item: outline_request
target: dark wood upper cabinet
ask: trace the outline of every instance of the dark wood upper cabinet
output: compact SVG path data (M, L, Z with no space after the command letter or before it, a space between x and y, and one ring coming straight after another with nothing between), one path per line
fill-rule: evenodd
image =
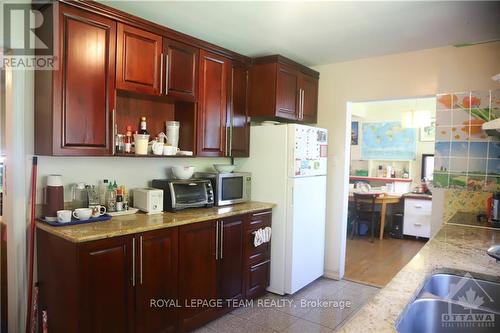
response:
M243 276L244 224L245 215L230 217L219 221L219 230L220 234L219 238L218 273L218 297L225 300L234 299L239 299L243 298L244 293Z
M304 122L309 123L317 123L318 94L318 86L319 82L318 78L305 74L301 74L301 78L302 100L302 118Z
M124 24L118 23L117 41L116 82L116 88L128 91L152 95L161 95L162 67L162 36Z
M165 88L165 94L174 98L187 101L196 101L197 95L198 71L198 59L199 49L195 47L169 39L164 39L164 52L166 59L166 71L165 75L166 79Z
M198 116L197 127L197 156L226 156L227 149L226 132L228 128L226 125L227 91L227 85L229 73L229 60L216 54L202 50L200 51L199 70Z
M78 267L80 271L79 278L74 283L81 293L82 300L81 317L79 321L81 328L81 332L134 332L134 282L132 274L133 268L133 237L126 236L107 239L86 243L79 248L79 262Z
M250 127L247 104L248 90L248 66L233 61L231 64L231 70L229 96L228 114L227 118L229 123L227 126L230 126L229 139L229 155L235 157L248 157L249 155Z
M204 300L206 301L215 300L217 296L217 274L216 276L217 263L216 259L217 233L217 221L207 221L183 226L179 227L179 298L182 305L191 300ZM179 330L184 331L191 330L210 320L215 314L214 308L201 306L181 307L180 318L180 325Z
M276 99L276 116L294 120L299 118L299 97L298 93L299 89L299 80L300 72L290 67L284 65L278 64L277 69Z
M45 11L52 11L59 6L59 34L54 36L58 41L59 48L54 51L59 60L58 70L35 71L35 153L41 155L111 155L112 145L111 116L114 105L115 59L116 23L104 17L61 4L57 4L41 9ZM43 31L44 34L53 34L55 31Z
M162 299L175 301L178 297L177 279L178 275L178 228L167 228L143 233L135 236L137 244L136 251L136 332L175 332L177 329L177 310L174 306L164 307L159 307L151 306L151 300Z
M268 56L254 59L249 75L249 99L248 103L250 116L254 117L271 119L275 118L308 123L315 123L317 118L317 102L319 73L309 68L281 56Z

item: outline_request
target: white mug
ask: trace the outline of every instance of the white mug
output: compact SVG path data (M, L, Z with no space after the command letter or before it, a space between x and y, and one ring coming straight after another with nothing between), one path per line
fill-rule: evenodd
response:
M90 208L78 208L74 210L72 216L79 220L87 220L91 218L92 216L93 210Z
M92 205L88 207L91 209L92 209L92 217L98 217L104 215L106 212L106 207L101 205Z
M71 222L72 216L72 211L70 210L58 210L57 213L57 221L60 223L64 223Z
M172 155L176 155L177 153L180 149L176 147L174 147L170 145L164 145L163 148L163 155L167 155L171 156Z
M154 141L152 145L152 151L154 155L161 155L163 154L164 146L163 142L159 141Z

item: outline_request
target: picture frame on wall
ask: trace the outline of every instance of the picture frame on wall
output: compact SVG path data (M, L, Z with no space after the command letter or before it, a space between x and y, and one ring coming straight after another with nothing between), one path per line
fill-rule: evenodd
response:
M351 124L351 145L358 145L359 139L359 122L355 121L354 120Z
M424 142L430 142L435 141L436 131L436 120L432 119L430 125L419 129L419 141Z

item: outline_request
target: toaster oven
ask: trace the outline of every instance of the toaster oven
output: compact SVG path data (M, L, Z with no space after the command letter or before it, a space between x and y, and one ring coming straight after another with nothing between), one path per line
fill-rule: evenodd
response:
M190 179L186 180L170 179L156 179L152 181L152 187L163 190L163 207L164 211L175 211L188 208L205 207L212 207L214 204L214 195L211 182L205 179Z

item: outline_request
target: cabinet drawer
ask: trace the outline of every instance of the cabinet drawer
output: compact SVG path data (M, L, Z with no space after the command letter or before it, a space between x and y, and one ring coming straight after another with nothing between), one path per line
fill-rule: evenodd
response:
M410 215L427 215L430 217L432 209L432 201L430 200L407 199L406 199L405 200L405 207L404 212L405 216Z
M270 260L262 263L252 266L247 270L246 279L246 298L253 298L262 295L266 289L269 284L270 274Z
M404 218L403 233L407 235L430 238L430 216L424 215L413 215L407 216L406 213Z
M256 228L254 229L250 229L245 231L245 248L244 252L245 258L245 266L250 266L269 260L270 256L270 252L271 242L264 243L256 247L254 245L254 232L260 228Z
M250 217L249 222L246 227L248 229L255 229L264 228L268 226L271 226L272 214L272 210L264 210L266 211L262 211L248 214L250 215Z

